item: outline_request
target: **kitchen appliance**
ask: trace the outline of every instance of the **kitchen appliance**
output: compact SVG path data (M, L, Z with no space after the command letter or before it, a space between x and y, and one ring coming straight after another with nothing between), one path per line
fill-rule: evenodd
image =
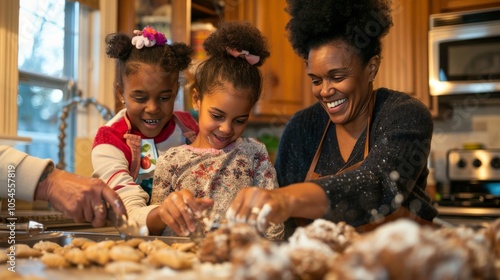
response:
M465 224L474 226L478 226L492 222L500 217L500 149L480 149L474 150L458 149L454 149L447 152L447 174L449 181L449 190L443 193L441 199L438 203L439 218L455 224Z
M483 94L500 93L500 8L487 9L430 15L429 48L429 78L430 94L436 96L459 94Z

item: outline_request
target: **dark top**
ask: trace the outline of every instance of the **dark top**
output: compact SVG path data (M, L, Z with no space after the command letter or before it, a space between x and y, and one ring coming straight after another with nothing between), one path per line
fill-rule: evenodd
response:
M345 221L354 227L369 223L374 214L390 214L402 204L419 216L430 221L438 214L425 190L428 172L427 165L433 129L433 121L429 111L419 100L403 93L383 88L378 90L370 130L370 151L366 159L359 168L336 175L339 170L362 160L366 136L366 129L360 136L347 162L342 160L336 137L335 123L330 124L315 172L326 176L312 181L322 187L330 201L330 208L325 218L335 222ZM329 116L318 102L309 107L296 113L289 121L281 138L275 165L280 186L286 186L294 183L303 182L326 126L329 120ZM288 220L286 235L293 233L294 225Z

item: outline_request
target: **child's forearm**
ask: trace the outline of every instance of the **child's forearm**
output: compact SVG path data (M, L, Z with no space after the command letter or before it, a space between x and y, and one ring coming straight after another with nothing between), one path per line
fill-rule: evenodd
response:
M150 235L161 235L166 226L161 220L159 213L160 207L157 207L152 210L149 213L146 220L146 223L150 233Z

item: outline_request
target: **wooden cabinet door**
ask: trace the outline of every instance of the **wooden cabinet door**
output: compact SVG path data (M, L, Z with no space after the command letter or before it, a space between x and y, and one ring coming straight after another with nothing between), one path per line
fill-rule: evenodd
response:
M463 11L475 9L490 8L496 7L500 7L500 0L431 0L432 4L432 13L439 13L459 11Z
M390 89L401 91L411 95L420 100L431 109L433 115L437 117L437 99L429 95L428 74L428 40L429 20L430 10L429 1L421 0L408 0L404 1L394 1L392 14L394 26L390 29L389 33L383 40L382 62L375 83L375 87L386 87Z
M226 5L225 16L225 20L240 20L247 21L255 25L267 38L269 43L271 55L261 68L264 78L263 92L259 101L254 108L253 115L251 120L255 122L266 122L270 121L285 122L296 112L313 103L311 80L307 77L305 63L293 50L286 36L285 26L289 19L289 15L285 12L286 0L240 0L237 5Z

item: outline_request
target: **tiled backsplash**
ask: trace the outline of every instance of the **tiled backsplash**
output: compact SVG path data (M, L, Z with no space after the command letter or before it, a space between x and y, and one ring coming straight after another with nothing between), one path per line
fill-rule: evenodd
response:
M438 182L447 182L446 171L446 159L447 151L454 148L463 148L464 143L477 143L482 144L485 148L494 149L492 148L500 149L500 105L480 105L473 103L462 102L454 105L453 111L444 113L445 118L441 120L435 120L434 132L431 149L432 151L432 161L431 165L435 168L435 177Z

